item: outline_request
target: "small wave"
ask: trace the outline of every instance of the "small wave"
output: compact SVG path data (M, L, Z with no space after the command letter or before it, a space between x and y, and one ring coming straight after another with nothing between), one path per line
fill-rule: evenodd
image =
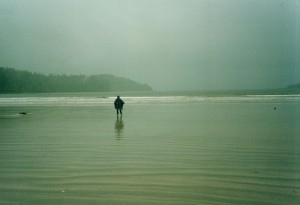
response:
M126 104L150 104L173 103L256 103L273 102L277 103L284 102L300 102L300 95L242 95L240 96L156 96L144 96L138 97L124 96L123 99ZM99 105L112 104L115 98L116 97L107 97L103 98L86 96L84 97L12 97L0 98L0 106L65 106L88 106Z

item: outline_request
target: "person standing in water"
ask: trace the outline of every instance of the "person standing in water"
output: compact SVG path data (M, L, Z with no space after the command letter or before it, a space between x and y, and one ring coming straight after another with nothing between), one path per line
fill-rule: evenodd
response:
M119 111L122 116L122 111L124 103L124 101L119 97L121 96L117 96L117 98L114 102L115 109L117 110L117 116L119 113Z

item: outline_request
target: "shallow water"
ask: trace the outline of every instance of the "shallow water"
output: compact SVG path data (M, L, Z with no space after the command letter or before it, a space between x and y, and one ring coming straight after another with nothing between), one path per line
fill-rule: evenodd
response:
M185 97L175 97L165 96L146 98L128 96L124 98L126 102L123 117L117 117L111 104L112 98L97 98L94 102L90 96L79 96L80 101L73 96L65 98L49 96L30 96L32 101L16 96L5 97L0 100L0 204L174 204L300 204L300 103L297 96L292 97L274 96L269 97L243 96L243 98L211 98L203 96ZM26 115L17 114L25 111Z

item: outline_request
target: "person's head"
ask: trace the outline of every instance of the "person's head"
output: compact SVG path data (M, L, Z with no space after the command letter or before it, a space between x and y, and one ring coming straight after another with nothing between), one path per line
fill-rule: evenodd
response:
M118 100L120 97L121 96L117 96Z

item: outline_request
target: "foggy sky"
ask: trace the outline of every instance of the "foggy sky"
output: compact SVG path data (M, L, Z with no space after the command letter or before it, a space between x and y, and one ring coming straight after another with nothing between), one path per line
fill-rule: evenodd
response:
M107 73L125 77L151 85L154 89L163 90L247 89L284 87L291 84L300 82L300 0L294 0L0 0L0 66L45 73L88 74L98 74Z

